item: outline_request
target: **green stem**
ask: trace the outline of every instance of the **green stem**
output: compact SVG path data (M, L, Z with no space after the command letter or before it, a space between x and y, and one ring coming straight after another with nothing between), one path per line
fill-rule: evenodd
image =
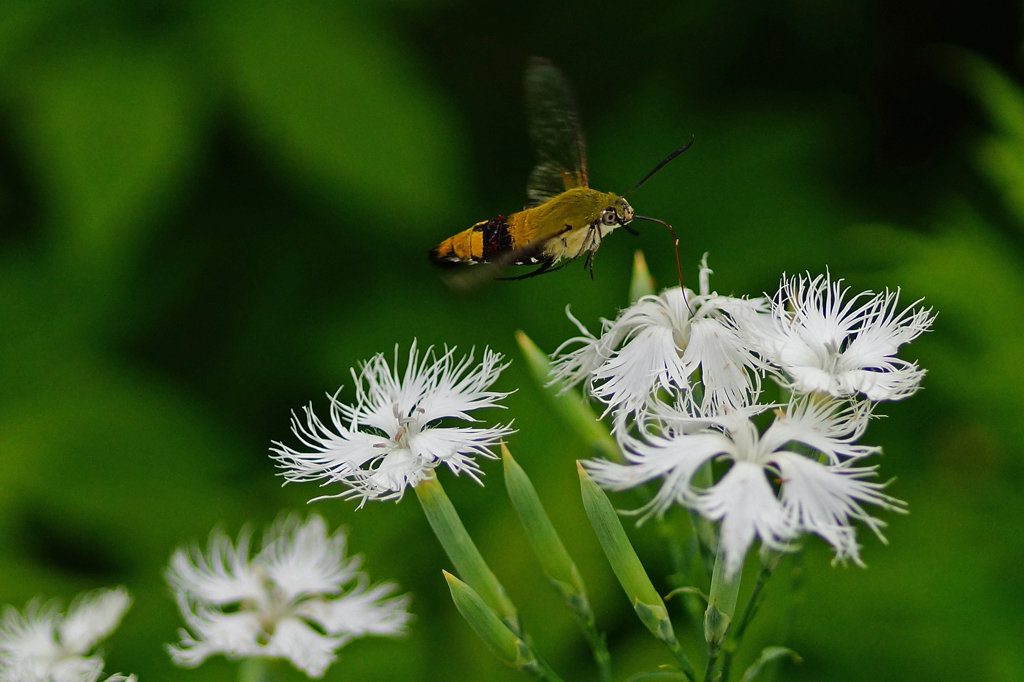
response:
M238 682L264 682L266 675L266 667L264 658L251 657L242 659L239 667Z
M604 634L598 631L593 618L586 621L578 620L579 625L592 650L594 659L598 669L600 682L610 682L612 677L611 666L611 657Z
M764 594L763 590L778 564L777 560L763 563L758 575L755 585L735 630L730 636L724 647L725 652L722 661L722 673L721 678L722 682L728 682L733 657L741 644L745 632L750 623L756 615L763 601Z
M802 550L792 555L790 579L791 587L789 601L779 632L779 645L784 645L792 625L795 611L803 600L804 556ZM767 665L764 675L765 682L772 682L777 670L778 663L774 661Z
M238 682L279 682L282 678L279 661L274 661L261 657L248 657L242 659L239 667Z
M719 543L712 575L711 588L709 592L709 601L704 620L705 637L708 647L708 660L704 678L708 682L715 678L714 671L731 625L736 606L741 579L741 571L737 569L734 575L728 575L725 557L724 543Z
M681 646L677 640L673 637L672 641L668 642L669 648L672 653L681 667L683 672L691 681L696 682L697 678L697 674L695 669L683 651Z
M672 573L667 578L670 588L675 589L682 587L689 586L689 563L686 558L686 553L676 525L663 516L655 515L656 531L665 544L669 556Z
M710 650L704 677L704 682L712 682L715 678L714 673L720 650L721 649L712 649Z
M542 679L551 682L563 682L559 676L547 662L534 650L534 654L537 658L540 669L538 672L538 676Z
M718 550L718 540L713 524L697 512L690 509L689 516L694 535L697 540L698 547L706 574L709 579L712 577L716 563L716 557ZM692 482L695 488L705 490L713 486L714 482L710 463L705 463L694 475Z

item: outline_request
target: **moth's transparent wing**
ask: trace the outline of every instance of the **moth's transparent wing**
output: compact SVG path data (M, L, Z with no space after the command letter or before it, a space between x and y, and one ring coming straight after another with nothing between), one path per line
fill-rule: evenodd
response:
M525 86L529 133L539 160L529 176L527 187L527 208L534 207L569 189L589 186L584 140L574 99L566 79L559 69L545 59L533 57L528 65L525 76Z

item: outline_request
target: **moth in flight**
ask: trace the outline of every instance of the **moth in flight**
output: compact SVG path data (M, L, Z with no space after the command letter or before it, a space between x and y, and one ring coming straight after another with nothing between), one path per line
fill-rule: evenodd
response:
M557 270L586 253L586 266L593 277L593 259L604 237L620 226L637 235L629 225L634 219L657 222L672 230L664 221L635 214L625 197L643 184L660 169L692 145L692 141L673 152L624 195L597 191L589 187L585 145L571 91L563 74L548 60L533 58L527 67L525 79L529 132L539 160L528 178L526 207L521 211L483 221L445 240L429 253L434 264L446 267L466 263L493 263L499 266L537 264L538 268L524 275L503 279L522 279Z

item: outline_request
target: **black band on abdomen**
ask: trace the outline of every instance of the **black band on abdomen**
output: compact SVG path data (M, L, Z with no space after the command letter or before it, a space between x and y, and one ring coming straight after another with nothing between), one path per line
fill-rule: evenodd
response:
M483 260L489 260L496 256L509 251L512 247L512 240L508 229L507 216L500 215L480 225L478 229L483 232Z

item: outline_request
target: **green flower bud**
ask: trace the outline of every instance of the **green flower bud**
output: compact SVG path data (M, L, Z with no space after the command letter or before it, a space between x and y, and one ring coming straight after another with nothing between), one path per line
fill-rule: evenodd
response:
M724 543L720 543L713 571L708 606L705 616L705 638L712 650L716 651L721 648L735 613L742 572L738 571L730 578L727 574L723 548Z
M674 637L663 600L654 587L629 540L615 510L604 492L578 463L584 507L607 558L618 580L646 626L659 639L666 641L665 636Z
M637 249L634 256L634 264L631 281L629 294L630 302L634 303L642 297L646 295L650 295L654 294L656 285L654 279L649 270L642 251Z
M607 427L599 419L587 401L574 389L562 391L558 386L549 385L549 372L551 364L548 358L523 331L516 331L516 338L531 374L548 395L557 411L592 449L595 456L601 456L617 461L622 461L622 455Z
M436 476L419 482L414 488L433 531L459 574L480 596L484 603L515 632L520 632L520 627L516 609L504 589L488 566L462 523L460 518Z
M589 621L594 621L588 601L584 584L576 566L570 557L545 511L533 485L526 473L511 455L503 442L501 446L505 475L505 482L511 500L533 549L546 575L574 612Z
M497 657L518 670L539 675L541 670L535 655L525 643L502 622L471 587L446 571L442 572L448 583L454 603L462 616L485 644Z

